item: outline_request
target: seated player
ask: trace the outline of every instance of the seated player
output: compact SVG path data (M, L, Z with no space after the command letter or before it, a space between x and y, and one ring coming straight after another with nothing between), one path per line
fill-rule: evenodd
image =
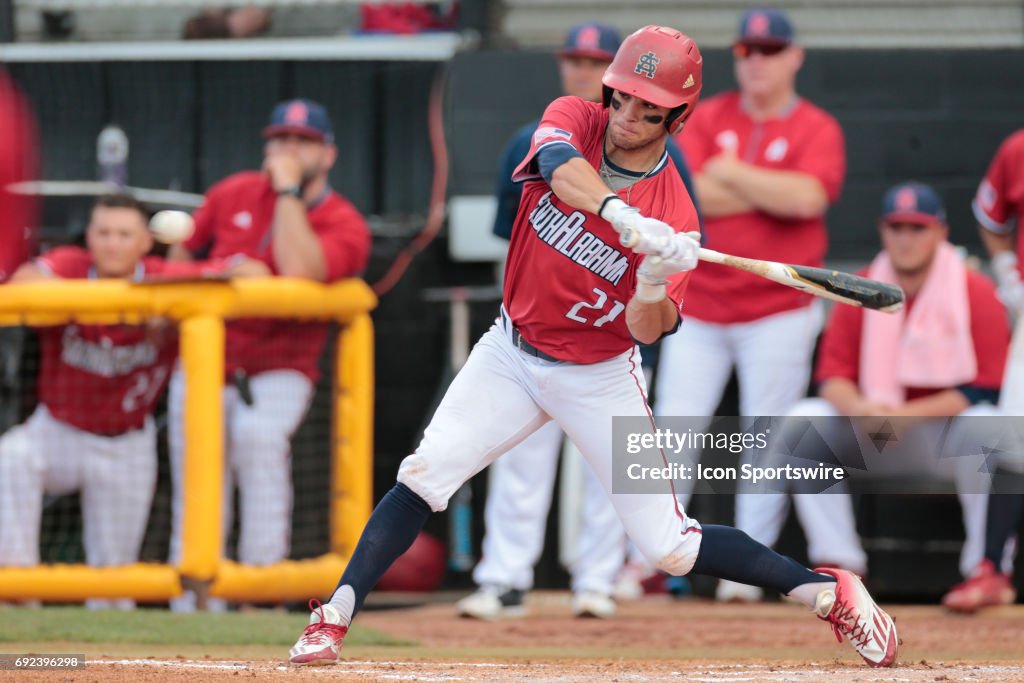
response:
M31 566L40 563L40 521L44 494L81 493L84 550L89 566L125 565L137 561L156 484L157 469L156 434L152 414L156 400L165 387L178 349L174 329L163 324L137 325L71 324L40 328L39 405L26 422L9 430L0 440L0 566ZM237 274L259 274L266 269L249 261L170 264L159 258L146 256L154 243L147 227L148 213L138 201L128 195L110 195L97 199L86 231L87 249L61 246L17 268L12 283L55 278L119 278L135 280L154 275L188 275L213 270ZM87 601L90 607L132 608L131 599Z
M920 183L905 183L892 187L885 196L879 228L883 249L866 271L866 276L899 285L908 297L904 311L891 315L849 306L835 306L822 339L816 371L819 398L803 399L788 414L795 416L897 416L896 428L907 430L899 438L907 450L883 449L875 463L871 453L863 453L868 473L927 474L956 480L966 534L959 567L965 575L979 563L984 542L985 496L978 474L981 465L968 455L981 452L980 439L988 437L990 421L936 419L957 416L994 417L1009 339L1009 325L990 280L968 268L947 239L948 231L942 199L931 187ZM818 565L841 566L864 574L868 561L857 535L852 505L843 483L824 493L810 493L795 485L792 499L808 541L808 557ZM788 514L787 494L747 493L745 502L753 512L743 530L767 546L776 543ZM821 434L837 454L858 448L851 433ZM937 458L934 445L941 436L947 448L966 457ZM820 456L793 449L793 456L804 461Z

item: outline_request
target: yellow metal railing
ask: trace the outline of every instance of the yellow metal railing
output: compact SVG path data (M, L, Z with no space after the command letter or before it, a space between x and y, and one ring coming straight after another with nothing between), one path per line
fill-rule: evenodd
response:
M369 312L377 304L374 294L361 279L326 285L294 278L254 278L220 282L139 284L122 281L59 280L0 286L0 325L29 325L137 323L158 316L180 322L180 353L186 380L182 552L178 566L144 563L117 567L95 568L82 565L46 565L29 568L0 567L0 600L34 599L75 602L90 597L132 597L141 601L163 601L180 594L182 580L211 586L209 594L239 601L288 600L329 593L346 563L372 508L373 330ZM223 472L223 406L224 320L237 317L321 318L337 320L342 326L337 347L333 428L329 552L320 558L256 567L237 564L222 558L220 525Z

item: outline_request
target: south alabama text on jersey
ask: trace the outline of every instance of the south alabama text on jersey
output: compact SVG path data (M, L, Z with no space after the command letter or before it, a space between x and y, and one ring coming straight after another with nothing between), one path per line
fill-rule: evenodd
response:
M568 215L551 202L552 191L548 191L541 198L529 217L530 223L539 238L546 244L566 256L574 262L616 286L629 267L629 259L617 249L609 245L593 233L586 230L584 226L587 216L583 211L575 210Z
M157 362L159 354L158 348L147 339L138 343L126 345L115 345L109 337L102 337L100 341L91 341L82 337L76 325L68 325L62 336L61 361L72 367L103 377L113 377L131 374L137 369L152 365Z

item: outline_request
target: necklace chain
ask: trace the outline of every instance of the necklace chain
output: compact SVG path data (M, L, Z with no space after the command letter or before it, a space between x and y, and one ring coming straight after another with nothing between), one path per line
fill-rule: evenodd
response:
M616 179L623 180L627 182L624 186L626 193L625 201L628 205L630 201L631 188L636 184L650 176L659 166L664 154L656 160L652 167L638 177L634 177L623 174L617 173L612 169L606 153L602 149L602 157L599 170L599 174L609 188L616 192L621 188L616 188L612 185Z

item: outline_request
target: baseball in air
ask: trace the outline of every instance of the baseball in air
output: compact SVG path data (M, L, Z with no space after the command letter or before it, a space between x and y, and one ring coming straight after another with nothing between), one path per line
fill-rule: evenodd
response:
M165 244L175 244L185 241L194 233L194 220L187 212L176 210L162 210L153 215L149 224L150 230L156 240Z

